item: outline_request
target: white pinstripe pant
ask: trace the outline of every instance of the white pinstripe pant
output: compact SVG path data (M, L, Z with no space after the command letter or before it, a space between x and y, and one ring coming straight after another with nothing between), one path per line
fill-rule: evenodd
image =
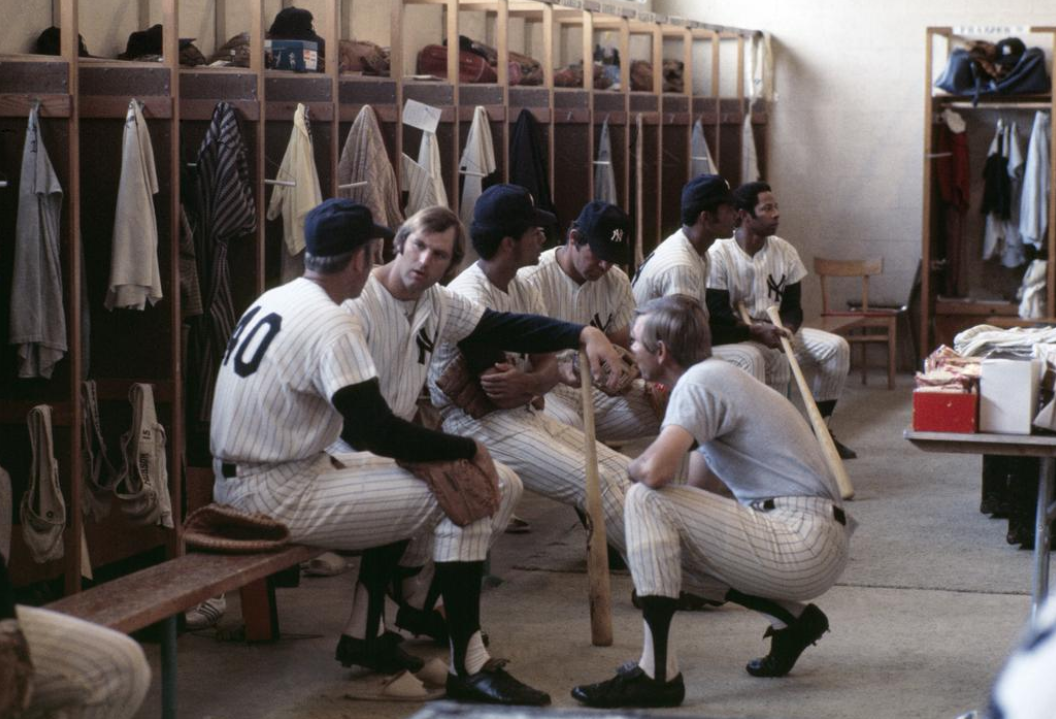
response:
M775 498L776 508L766 512L694 487L670 486L655 490L637 483L627 491L626 514L629 565L637 592L642 596L656 595L677 598L682 588L682 566L716 580L705 596L721 598L719 587L732 588L751 595L787 602L814 599L833 585L842 572L848 557L849 537L847 530L833 518L830 500L812 497Z
M329 455L323 454L318 459L284 465L261 473L240 465L237 478L225 478L217 471L213 498L243 511L262 513L286 523L293 541L330 549L357 550L386 545L432 533L432 541L422 540L412 543L419 547L432 547L432 558L438 562L472 562L485 560L493 530L504 528L524 488L515 473L497 462L501 500L500 508L494 517L459 527L446 517L426 484L388 459L364 451L337 456L345 468L335 469Z
M760 381L773 388L783 395L786 393L790 376L790 369L783 355L779 352L776 356L762 344L754 342L733 343L712 347L712 353L714 357L739 367Z
M645 386L643 380L636 380L627 393L617 396L611 396L597 388L593 389L592 397L594 402L596 438L601 441L624 441L658 435L661 423L645 394ZM580 389L558 384L547 396L544 411L545 415L562 423L583 430L583 408Z
M796 359L805 375L812 379L811 386L812 394L816 402L838 400L846 383L850 365L850 348L848 343L843 337L830 333L810 328L802 328L793 336L792 344ZM782 389L774 387L784 395L790 376L790 368L782 349L770 349L759 345L771 364L779 363L785 366L786 386Z
M516 472L528 489L559 502L585 509L585 435L579 429L563 424L529 408L494 411L477 421L460 412L449 413L444 422L444 431L473 438L484 444L495 459L507 465ZM600 487L608 541L623 554L625 550L623 510L625 492L629 485L628 470L629 458L596 441Z
M76 717L80 719L125 719L133 716L142 703L150 685L151 671L140 645L123 634L67 615L40 608L17 606L16 611L20 626L26 638L34 668L32 701L29 710L20 716L29 719L48 717Z

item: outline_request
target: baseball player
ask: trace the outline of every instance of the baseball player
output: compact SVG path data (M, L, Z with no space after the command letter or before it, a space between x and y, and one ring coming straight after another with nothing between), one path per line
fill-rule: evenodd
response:
M743 303L754 323L770 324L766 309L773 304L779 306L783 324L793 333L792 343L796 358L804 370L813 374L813 395L820 413L828 421L846 382L850 361L850 350L847 341L838 335L802 326L801 283L808 273L795 248L776 234L780 217L778 203L770 186L763 182L751 182L740 186L733 194L737 215L737 228L733 237L716 241L709 250L710 274L706 298L711 319L731 324L741 324L736 314L738 303ZM850 459L857 456L855 452L832 438L841 458ZM768 353L781 355L781 349L767 349Z
M373 223L370 210L347 199L331 199L309 211L305 221L305 275L262 295L244 314L235 329L220 367L212 413L211 440L216 478L214 498L243 511L264 513L287 524L293 541L334 549L365 550L353 601L351 628L339 639L337 659L387 674L422 667L422 661L398 649L398 634L381 632L380 616L386 588L407 540L432 531L436 579L446 609L451 655L446 695L463 701L544 705L550 697L516 680L487 654L480 631L479 606L482 570L492 530L491 517L458 526L444 514L429 487L393 460L423 463L464 459L492 477L501 476L500 489L508 492L518 487L517 477L506 468L495 468L485 448L472 440L425 429L395 416L382 395L378 377L358 319L338 305L359 295L369 278L374 240L393 233ZM577 345L580 333L573 327L553 340L550 350ZM326 452L340 438L359 451L336 458ZM589 341L585 349L598 366L607 350Z
M4 556L0 553L0 717L42 717L74 716L86 719L128 719L136 714L150 686L151 673L149 665L139 644L121 633L54 611L15 604Z
M585 438L582 431L549 418L530 403L533 399L547 394L563 378L553 355L501 355L466 361L483 368L478 381L493 406L485 413L461 405L458 398L442 389L444 375L460 361L459 349L451 343L441 344L429 375L430 398L442 415L444 431L471 437L487 445L497 459L514 469L530 490L582 510L585 506ZM449 289L494 311L545 314L546 309L535 287L518 277L518 270L537 262L545 235L541 228L555 224L553 214L537 209L529 192L520 186L498 184L487 189L478 200L469 234L480 259L466 269L449 285ZM623 555L623 497L628 484L627 473L628 458L599 443L596 450L608 541Z
M787 675L805 648L818 640L829 627L827 616L813 604L801 603L825 592L837 580L846 563L852 526L841 506L839 493L807 424L789 402L739 369L711 358L708 318L700 306L688 297L664 297L641 306L632 328L632 351L644 377L673 387L660 435L629 467L634 484L626 494L628 562L643 607L644 645L640 661L622 666L615 677L601 683L574 687L572 696L593 707L658 707L680 705L686 693L669 632L686 566L713 576L726 599L764 614L770 621L771 648L767 656L748 662L747 671L758 678ZM695 476L686 487L669 483L683 454L696 445L735 496L729 499L697 488Z
M649 255L638 269L632 287L636 304L639 308L651 299L674 294L684 294L694 298L706 309L706 289L709 276L708 251L714 240L732 235L735 216L729 184L719 175L699 175L684 186L681 200L682 228L666 239ZM737 365L758 379L783 392L787 389L790 371L786 360L763 351L766 347L780 348L780 332L772 325L753 326L750 337L730 323L719 320L712 323L711 327L715 345L714 356Z
M458 216L445 207L436 206L420 210L401 225L394 238L395 260L373 271L358 298L346 300L342 306L358 320L364 340L378 372L379 390L397 418L412 420L437 347L445 343L485 344L522 350L576 347L584 326L557 322L544 317L530 317L493 312L437 283L460 264L465 250L465 232ZM431 606L429 573L421 571L429 558L429 537L415 539L400 561L398 585L395 592L400 605L394 625L416 633L440 637L447 631L442 618ZM504 501L493 523L493 538L506 526L515 502ZM587 339L604 341L601 331L586 332Z
M537 264L522 268L517 277L538 291L548 316L561 320L592 325L602 330L613 343L629 350L629 328L635 305L628 276L616 265L626 262L631 244L631 219L616 205L594 200L585 206L569 230L566 244L542 253ZM619 441L654 435L659 431L659 419L645 392L644 382L637 380L619 395L610 395L598 388L593 391L596 437L603 441ZM546 397L544 410L547 415L567 424L582 428L582 402L580 389L559 383Z

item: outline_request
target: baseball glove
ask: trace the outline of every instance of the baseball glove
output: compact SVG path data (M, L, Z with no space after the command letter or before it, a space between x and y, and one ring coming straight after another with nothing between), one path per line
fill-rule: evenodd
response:
M18 717L28 706L32 696L33 677L34 671L26 641L16 619L0 620L0 717Z
M289 543L290 535L286 525L270 517L260 514L244 513L230 506L216 503L200 507L187 516L184 525L184 538L188 546L201 550L225 553L243 553L264 552L278 549Z
M436 382L438 388L457 406L462 409L474 419L480 419L497 408L484 391L480 384L479 380L471 371L464 355L460 351L456 357L448 366Z
M481 519L492 516L499 509L500 497L497 472L489 456L479 451L473 460L460 459L455 461L413 462L396 461L398 465L410 472L428 485L446 515L458 526L464 526Z
M620 382L615 389L610 389L607 385L607 375L601 379L593 377L593 386L610 396L617 396L622 395L629 391L633 382L640 377L640 371L634 361L630 352L621 346L613 345L620 356L624 366L624 371ZM579 352L568 352L558 356L559 369L566 384L569 378L578 379L580 369L579 364Z

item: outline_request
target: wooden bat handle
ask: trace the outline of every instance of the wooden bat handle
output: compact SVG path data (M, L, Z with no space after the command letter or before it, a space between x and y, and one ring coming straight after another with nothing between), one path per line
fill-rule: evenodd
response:
M588 527L587 556L592 644L596 646L611 646L613 642L610 578L608 564L606 530L603 512L598 469L592 381L589 360L584 350L580 350L579 362L585 442L584 453L585 458L587 523Z
M853 498L855 492L848 475L836 449L826 423L816 405L810 388L795 356L791 343L787 337L782 336L781 343L791 368L816 437L820 445L826 462L838 485L841 495L845 499ZM777 306L770 306L766 312L775 326L784 329Z

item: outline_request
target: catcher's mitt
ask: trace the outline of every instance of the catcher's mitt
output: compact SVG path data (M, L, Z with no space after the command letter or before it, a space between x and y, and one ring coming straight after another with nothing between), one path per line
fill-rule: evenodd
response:
M464 355L460 351L456 357L448 366L437 380L437 387L457 406L462 409L474 419L480 419L497 408L481 387L478 377L474 376Z
M640 371L634 361L630 352L621 346L613 345L620 356L623 363L624 370L621 380L615 389L610 389L607 384L607 374L601 378L593 378L593 386L610 396L621 396L630 390L633 382L640 377ZM575 387L579 386L577 380L580 372L579 351L560 354L558 358L560 372L567 383L572 378Z
M290 534L286 525L266 515L245 513L227 505L213 503L199 508L187 517L184 524L184 538L188 546L201 550L225 553L248 553L269 551L281 548L290 542Z
M478 455L473 461L464 459L452 461L422 462L412 462L396 461L399 466L409 471L428 485L445 513L457 526L465 526L473 522L493 515L499 509L500 497L497 472L490 457L478 450Z
M0 717L18 717L28 706L32 696L33 676L34 670L25 638L15 618L0 620Z

